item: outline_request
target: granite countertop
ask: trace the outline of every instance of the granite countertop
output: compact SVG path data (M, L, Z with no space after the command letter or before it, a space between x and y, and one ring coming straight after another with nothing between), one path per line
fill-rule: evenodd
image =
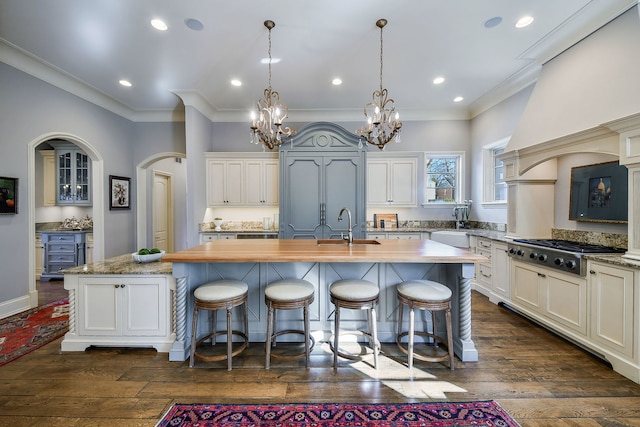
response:
M586 259L606 263L623 267L631 268L636 269L640 269L640 260L636 260L628 258L626 258L621 255L606 255L590 254L586 254L582 256Z
M87 264L62 270L62 274L100 275L109 274L137 274L144 275L167 274L171 274L173 265L169 262L161 262L139 263L133 261L131 254L125 254L90 264Z

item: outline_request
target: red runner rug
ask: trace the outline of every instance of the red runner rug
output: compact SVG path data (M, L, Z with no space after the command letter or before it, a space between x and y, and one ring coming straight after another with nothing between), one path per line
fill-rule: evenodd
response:
M24 355L33 351L65 334L68 329L68 316L69 310L67 298L37 307L0 320L0 367Z
M515 427L519 426L500 405L493 401L480 401L476 402L439 402L396 404L283 404L261 405L217 405L195 404L174 404L156 427L333 427L352 426L365 427L444 427L448 426Z

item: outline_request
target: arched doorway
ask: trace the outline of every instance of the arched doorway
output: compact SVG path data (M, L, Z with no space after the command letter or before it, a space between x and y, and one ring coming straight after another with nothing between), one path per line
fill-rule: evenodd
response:
M103 159L99 152L88 142L77 135L61 132L53 132L38 136L28 144L28 157L27 170L29 178L27 186L28 208L28 220L30 232L28 233L29 285L29 302L31 307L38 306L35 272L35 232L35 201L36 187L35 178L36 174L35 167L36 148L41 144L50 140L63 140L73 143L84 151L90 158L92 162L91 184L93 197L93 211L94 259L99 260L104 259L104 188Z
M186 157L185 153L169 152L164 153L158 153L148 157L139 163L136 168L136 204L137 208L136 215L136 246L140 248L149 246L152 240L150 236L151 232L148 224L151 224L153 220L151 198L153 182L153 174L149 169L153 169L155 164L164 159L175 159L176 163L181 163ZM176 245L176 249L183 249L180 245L180 235L184 235L187 230L175 230L174 234ZM180 185L174 186L175 191L181 191L186 195L186 177L183 178L185 188L180 189ZM180 215L175 215L176 220L175 227L179 229L181 225ZM179 200L175 200L175 205L177 209L181 204Z

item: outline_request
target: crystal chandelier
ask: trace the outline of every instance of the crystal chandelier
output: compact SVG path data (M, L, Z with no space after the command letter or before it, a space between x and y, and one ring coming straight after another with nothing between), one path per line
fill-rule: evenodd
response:
M365 138L368 143L376 146L382 150L386 144L395 138L395 142L400 142L400 131L402 124L399 120L399 114L395 111L394 100L388 97L388 90L383 88L383 28L387 23L387 19L380 19L376 22L376 26L380 29L380 89L373 92L373 102L367 103L364 108L364 114L367 120L367 124L355 132Z
M257 113L252 110L251 117L252 121L251 128L251 143L257 144L261 143L270 150L283 144L287 138L297 133L288 127L282 127L283 120L288 116L288 107L284 104L280 104L280 97L278 92L272 90L271 83L271 65L272 61L271 48L271 30L275 27L275 23L270 20L266 20L263 25L269 30L269 46L268 53L269 59L268 66L269 72L268 87L264 91L264 98L257 100Z

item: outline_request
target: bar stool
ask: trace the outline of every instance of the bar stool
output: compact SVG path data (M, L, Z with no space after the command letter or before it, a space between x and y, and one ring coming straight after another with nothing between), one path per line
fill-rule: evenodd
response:
M377 337L377 331L375 307L379 299L379 289L377 285L366 280L339 280L332 283L329 288L331 301L335 307L335 316L334 339L330 346L334 354L333 363L334 370L337 368L337 359L338 355L351 360L360 360L359 356L342 352L339 349L340 323L340 309L343 308L355 310L367 310L367 316L369 332L359 331L354 332L367 337L371 340L371 345L374 355L374 368L377 369L378 363L378 356L380 349L380 343Z
M316 342L310 334L310 325L308 308L314 300L314 287L310 282L300 279L285 279L270 283L265 289L265 302L268 308L267 327L267 341L265 344L266 356L265 365L266 369L270 368L271 357L282 360L294 360L305 356L305 365L308 369L310 362L310 353ZM272 347L276 346L277 337L286 334L301 334L304 338L304 352L294 354L272 353ZM288 330L277 331L277 310L290 310L303 308L303 314L304 330L286 329Z
M449 359L450 370L454 370L454 359L451 316L451 299L452 293L449 288L437 282L426 280L413 280L400 283L397 287L397 296L400 303L397 342L398 347L408 356L408 366L410 370L413 366L413 358L429 362L439 362ZM444 344L448 350L448 354L440 356L428 356L414 353L414 334L434 339L434 347L438 347L438 343ZM424 331L415 331L414 318L414 309L431 311L432 317L432 332ZM446 342L436 334L436 315L438 311L445 311L447 338ZM409 306L409 331L402 331L404 305ZM402 343L401 339L408 335L408 342L407 347Z
M194 306L192 328L190 359L190 367L194 366L195 359L207 362L212 362L224 360L228 360L228 370L232 370L232 358L242 352L249 345L248 336L248 316L247 311L248 285L242 281L234 280L217 280L200 286L194 290ZM213 347L216 342L216 336L226 335L227 343L227 354L215 355L207 355L197 351L197 346L210 338ZM198 320L199 309L213 311L213 316L211 332L197 340ZM231 316L232 308L244 304L244 332L232 329L232 321ZM217 310L226 309L226 330L217 331ZM233 335L239 336L244 339L242 343L234 352L233 347Z

